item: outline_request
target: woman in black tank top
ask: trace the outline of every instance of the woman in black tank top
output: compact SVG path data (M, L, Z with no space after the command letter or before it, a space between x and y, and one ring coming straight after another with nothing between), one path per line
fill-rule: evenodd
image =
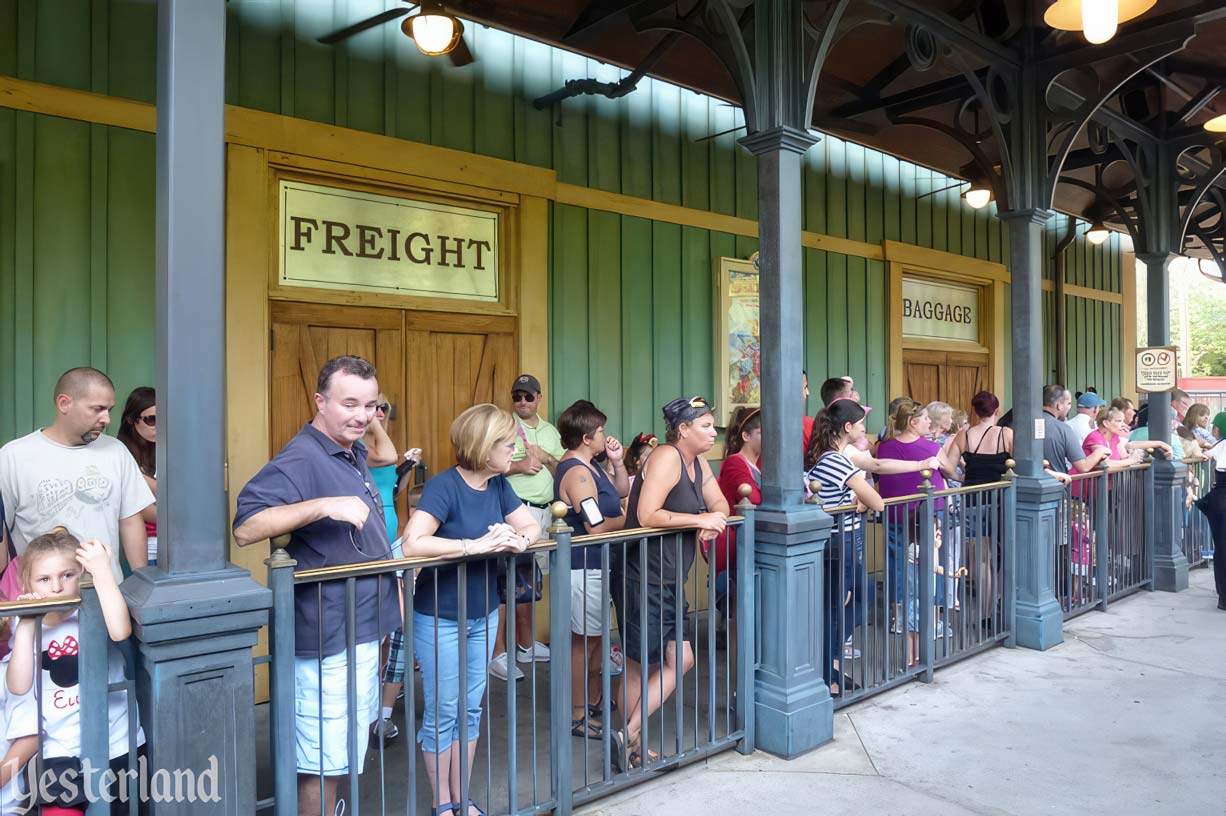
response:
M1013 435L1011 429L998 426L999 401L991 392L981 391L972 400L972 410L977 420L976 424L956 435L951 444L950 452L951 458L963 461L965 475L963 485L968 487L1000 481L1007 469L1007 462L1013 456Z
M646 713L649 717L675 690L678 663L686 674L694 667L693 647L684 640L684 615L688 607L684 595L684 583L694 560L697 540L712 540L724 529L730 509L703 455L712 448L716 437L714 418L709 404L703 398L677 399L663 407L668 443L653 451L631 489L625 528L642 527L680 528L678 534L640 544L625 545L624 555L616 554L610 576L611 592L617 615L625 660L619 704L627 716L625 732L614 733L613 762L621 769L642 764L640 741L643 711L642 664L648 665ZM646 571L642 566L641 546L645 548Z

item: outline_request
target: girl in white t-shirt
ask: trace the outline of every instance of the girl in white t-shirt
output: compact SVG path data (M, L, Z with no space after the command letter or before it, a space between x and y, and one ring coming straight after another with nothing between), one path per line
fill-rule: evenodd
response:
M30 715L28 711L32 703L31 698L8 694L5 684L0 684L0 709L3 713L3 718L0 722L0 744L5 752L0 757L0 816L21 816L29 812L28 800L21 791L19 780L26 766L38 751L38 741L34 720L36 714ZM7 668L7 659L0 666Z
M81 737L80 696L78 668L80 643L78 610L45 613L39 643L35 644L35 618L22 618L16 628L6 676L7 692L14 697L29 697L32 710L38 711L34 678L36 652L41 652L44 777L51 769L57 778L80 773ZM91 574L109 636L118 643L131 635L130 614L111 571L111 557L107 546L94 539L81 543L62 526L31 541L20 561L22 601L78 597L83 570ZM128 753L127 692L113 692L108 697L109 759L122 757ZM53 801L43 800L39 803L70 807L84 804L84 781L78 779L76 795L40 780L39 785ZM124 679L122 656L113 647L108 650L108 677L111 684ZM138 732L138 745L144 737Z

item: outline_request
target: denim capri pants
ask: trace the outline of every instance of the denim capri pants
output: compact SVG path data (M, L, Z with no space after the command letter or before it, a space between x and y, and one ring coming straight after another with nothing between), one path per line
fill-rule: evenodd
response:
M459 739L460 689L459 621L414 612L414 653L421 669L424 711L417 738L425 753L442 753ZM482 705L487 679L487 671L499 618L499 610L495 609L487 616L463 620L466 633L466 680L467 690L463 707L467 725L467 739L471 742L478 738L482 714Z

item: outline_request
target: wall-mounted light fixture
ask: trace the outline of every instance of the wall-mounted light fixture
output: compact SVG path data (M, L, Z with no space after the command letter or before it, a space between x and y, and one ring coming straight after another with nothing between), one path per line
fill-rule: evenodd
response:
M463 33L463 26L460 20L445 12L438 4L425 2L421 4L418 12L405 19L402 24L402 31L413 40L420 53L429 56L436 56L449 53L456 48Z

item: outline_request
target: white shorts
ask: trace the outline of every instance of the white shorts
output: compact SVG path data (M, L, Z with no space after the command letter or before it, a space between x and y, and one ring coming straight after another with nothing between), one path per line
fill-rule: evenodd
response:
M315 658L295 658L295 720L297 769L299 773L317 775L321 773L321 733L323 775L348 774L348 676L347 653L343 651L323 658L322 663ZM380 691L378 672L379 643L375 641L356 645L357 757L361 766L367 749L371 724L379 715ZM320 707L320 683L321 665L323 678L322 717Z
M604 612L608 602L604 592L604 585L601 569L573 569L571 573L571 619L572 631L577 634L589 636L599 636L604 630Z
M550 538L548 529L552 522L552 516L549 508L539 508L525 503L524 506L537 522L540 528L540 538ZM543 575L549 575L549 552L537 552L536 557L536 565Z

